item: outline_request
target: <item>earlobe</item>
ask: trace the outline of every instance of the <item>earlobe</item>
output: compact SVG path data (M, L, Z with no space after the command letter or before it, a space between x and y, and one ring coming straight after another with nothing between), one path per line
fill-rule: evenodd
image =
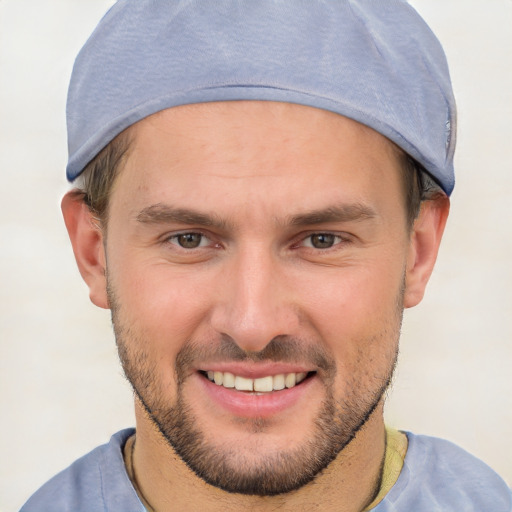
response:
M89 288L90 300L99 307L109 309L106 287L106 261L104 249L103 236L100 226L83 200L83 194L73 189L65 195L62 201L61 206L66 226L80 273Z
M423 202L421 208L420 213L414 224L410 239L410 243L406 271L406 283L404 297L404 306L407 308L415 306L422 300L428 281L434 267L449 211L450 203L448 197L440 196Z

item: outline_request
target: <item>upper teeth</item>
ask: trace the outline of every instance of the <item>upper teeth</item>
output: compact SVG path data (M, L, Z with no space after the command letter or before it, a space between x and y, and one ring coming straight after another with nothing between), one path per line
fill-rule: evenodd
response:
M207 374L209 380L220 386L228 388L235 388L236 390L243 391L270 392L274 390L281 390L285 388L291 388L305 379L307 373L303 372L299 373L280 374L253 379L237 376L229 372L208 371Z

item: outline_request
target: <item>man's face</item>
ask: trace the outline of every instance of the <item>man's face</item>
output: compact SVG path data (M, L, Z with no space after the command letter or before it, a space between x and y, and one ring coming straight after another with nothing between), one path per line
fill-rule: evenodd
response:
M229 491L264 495L290 491L308 482L346 446L382 400L395 364L403 304L404 279L409 243L397 152L392 144L373 130L335 114L303 106L265 102L230 102L178 107L154 115L133 127L131 150L114 188L110 204L106 250L109 297L121 359L127 376L146 410L178 454L203 480Z

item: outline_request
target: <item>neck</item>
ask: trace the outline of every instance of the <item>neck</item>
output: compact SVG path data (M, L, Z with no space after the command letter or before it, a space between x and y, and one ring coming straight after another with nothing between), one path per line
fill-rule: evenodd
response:
M172 510L200 510L204 512L229 512L244 509L257 512L275 510L280 507L287 510L300 510L319 509L323 511L350 512L362 512L378 492L385 449L385 431L383 419L383 403L379 405L356 436L315 480L294 492L270 497L248 496L228 493L206 483L191 471L168 444L139 403L136 403L137 432L135 448L133 454L133 467L139 492L156 512L164 512Z

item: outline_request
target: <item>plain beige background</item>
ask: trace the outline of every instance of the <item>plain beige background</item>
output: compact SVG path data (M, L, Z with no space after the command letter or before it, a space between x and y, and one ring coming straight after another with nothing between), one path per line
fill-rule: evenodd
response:
M76 269L59 210L60 198L67 188L64 176L66 153L64 109L67 83L75 54L112 0L0 0L0 414L0 512L16 511L38 486L78 457L109 438L112 433L133 423L131 393L118 366L108 312L93 308ZM512 483L512 102L512 0L412 0L444 44L450 63L459 109L459 145L456 159L457 181L448 228L437 267L423 303L405 315L400 364L387 408L388 422L398 427L449 438L483 459Z

